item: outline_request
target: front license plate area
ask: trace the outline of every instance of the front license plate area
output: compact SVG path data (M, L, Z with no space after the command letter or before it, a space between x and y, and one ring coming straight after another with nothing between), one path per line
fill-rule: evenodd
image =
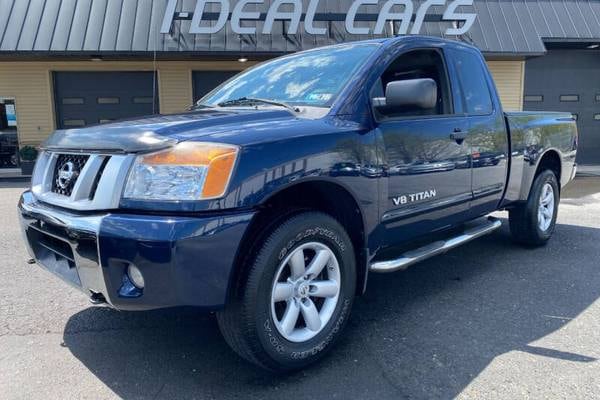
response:
M69 243L45 232L32 223L27 229L27 236L35 256L36 261L44 268L57 275L64 280L76 286L81 287L81 281L76 267L72 249Z

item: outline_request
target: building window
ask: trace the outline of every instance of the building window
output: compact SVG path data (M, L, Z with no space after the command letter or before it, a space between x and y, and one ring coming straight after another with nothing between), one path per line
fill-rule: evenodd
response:
M541 95L525 95L524 97L524 101L527 102L543 102L543 96Z
M152 104L153 102L153 98L151 97L134 97L133 96L132 101L134 104Z
M62 98L62 104L65 105L80 105L84 104L84 99L79 97L64 97L66 98Z
M600 102L600 94L596 94L595 96L595 100L596 102Z
M18 147L17 117L14 98L0 97L0 168L14 168L19 166Z
M97 103L100 104L119 104L120 101L118 97L98 97L97 99Z
M578 102L579 100L579 95L560 95L560 101L563 102Z
M85 126L85 120L81 119L66 119L63 121L63 125L65 126L74 127L78 127Z
M600 115L599 113L595 113L597 114L594 114L594 120L599 121L600 121Z

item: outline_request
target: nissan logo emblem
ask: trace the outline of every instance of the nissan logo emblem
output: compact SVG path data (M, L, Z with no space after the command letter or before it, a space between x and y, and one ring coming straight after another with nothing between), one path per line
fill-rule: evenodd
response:
M77 178L79 172L76 168L73 162L69 161L60 166L58 170L58 176L56 182L57 186L63 189L67 189L70 184L73 180Z

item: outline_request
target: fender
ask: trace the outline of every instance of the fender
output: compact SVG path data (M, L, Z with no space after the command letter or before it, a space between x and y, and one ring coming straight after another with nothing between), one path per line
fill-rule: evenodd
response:
M349 196L351 197L354 202L354 206L358 209L363 229L363 242L365 246L368 242L369 231L370 231L369 227L373 229L376 227L365 218L366 211L349 186L329 176L317 176L315 177L306 177L286 184L271 192L260 201L259 205L263 206L269 203L274 198L289 190L296 188L301 185L309 183L322 183L328 185L334 186L343 191Z
M559 150L553 147L545 149L540 153L532 153L524 155L523 173L521 181L521 189L520 200L525 201L528 199L530 190L537 172L539 166L542 159L548 155L555 154L560 161L561 166L560 170L563 171L562 160L561 154ZM565 181L558 176L559 184Z

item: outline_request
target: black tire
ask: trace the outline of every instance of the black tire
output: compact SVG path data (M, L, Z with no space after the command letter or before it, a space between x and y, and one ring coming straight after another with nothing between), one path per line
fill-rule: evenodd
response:
M529 246L540 246L546 244L554 232L556 222L560 193L557 178L552 170L545 170L538 174L534 180L527 202L520 204L514 208L509 210L509 224L512 237L515 242ZM538 211L540 207L540 199L543 189L547 183L552 187L554 196L554 204L551 221L549 225L546 229L541 229L538 219Z
M355 293L356 279L355 255L352 243L344 229L335 219L323 213L308 211L287 218L258 245L258 251L248 259L243 267L245 272L241 277L235 289L235 293L223 311L217 313L218 324L225 339L232 349L245 359L265 369L279 372L296 370L316 361L329 351L341 333L349 317ZM274 280L286 255L290 254L301 245L314 242L326 245L335 255L340 273L338 299L331 317L315 337L300 343L287 340L276 328L271 312L271 296Z

